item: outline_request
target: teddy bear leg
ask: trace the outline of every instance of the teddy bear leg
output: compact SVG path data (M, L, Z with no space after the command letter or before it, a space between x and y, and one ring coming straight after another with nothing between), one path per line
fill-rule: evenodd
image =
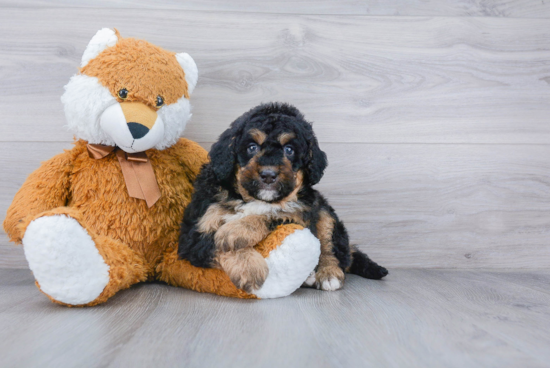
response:
M179 259L175 248L166 252L164 260L158 265L157 270L158 279L169 284L201 292L206 292L225 296L241 298L276 298L289 295L300 287L315 268L319 260L320 252L320 242L309 230L294 224L279 226L254 248L265 260L269 269L267 277L261 288L250 293L236 287L227 274L219 268L201 268L192 266L188 260Z
M26 229L23 241L25 255L36 279L37 286L54 302L70 306L92 306L103 302L120 290L140 281L144 281L147 277L145 262L127 246L118 241L102 236L97 236L84 227L81 223L74 218L61 212L75 212L68 209L44 214L31 222Z
M184 288L200 292L212 293L224 296L247 299L252 299L257 297L237 288L231 281L228 275L219 269L211 268L202 268L193 266L188 260L183 259L179 259L176 249L169 249L166 253L163 260L156 268L158 280L165 282L170 285Z
M310 275L317 265L321 251L320 242L309 230L292 224L288 225L280 225L261 243L256 248L265 258L270 272L261 288L252 292L258 297L263 299L283 297L292 293L299 288Z

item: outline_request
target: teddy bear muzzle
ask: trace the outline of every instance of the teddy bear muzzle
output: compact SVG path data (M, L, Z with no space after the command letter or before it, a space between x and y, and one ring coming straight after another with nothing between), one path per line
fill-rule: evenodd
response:
M118 102L106 108L100 117L100 125L102 130L123 150L129 153L142 152L155 147L158 143L162 141L164 134L164 124L161 118L157 113L145 104L138 102Z

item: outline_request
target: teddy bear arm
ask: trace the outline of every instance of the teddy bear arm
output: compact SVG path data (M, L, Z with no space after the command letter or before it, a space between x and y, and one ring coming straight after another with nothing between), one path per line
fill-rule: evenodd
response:
M70 153L66 152L56 156L45 162L29 176L16 194L12 203L8 209L3 226L11 241L21 243L25 230L28 225L38 214L58 207L65 206L69 197L70 177L72 166Z

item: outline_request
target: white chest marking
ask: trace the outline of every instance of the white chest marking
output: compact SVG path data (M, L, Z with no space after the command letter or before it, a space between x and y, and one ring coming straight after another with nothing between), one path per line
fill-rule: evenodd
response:
M243 203L235 207L236 214L226 215L222 218L227 222L228 222L240 219L250 215L264 215L275 219L279 213L292 213L302 209L302 205L295 202L289 202L282 204L273 204L262 201L253 201L251 202Z

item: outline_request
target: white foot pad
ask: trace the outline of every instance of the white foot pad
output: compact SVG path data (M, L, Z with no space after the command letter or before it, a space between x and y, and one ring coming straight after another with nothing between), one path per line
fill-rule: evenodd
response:
M321 290L328 291L334 291L340 289L342 286L341 282L336 278L335 277L331 277L330 279L322 281L322 283L318 286Z
M109 281L109 268L98 251L93 240L83 227L75 219L62 215L53 215L39 218L31 222L27 228L23 240L23 245L26 257L30 267L43 292L61 302L73 305L87 304L99 296Z
M316 281L315 272L316 271L312 271L306 280L303 285L304 286L310 287L314 285Z
M253 294L263 299L283 297L291 294L301 286L318 264L320 253L320 241L307 229L297 230L285 238L280 246L272 251L266 259L269 269L268 277L262 287Z

